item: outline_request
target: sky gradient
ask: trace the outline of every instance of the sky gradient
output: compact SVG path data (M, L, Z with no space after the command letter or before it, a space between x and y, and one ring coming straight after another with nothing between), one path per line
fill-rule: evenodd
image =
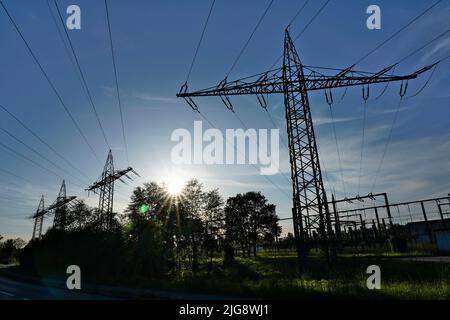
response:
M0 142L58 174L50 173L0 147L0 168L9 172L0 171L0 235L30 239L33 223L26 218L36 210L40 196L44 194L47 206L56 198L62 176L66 179L68 195L75 195L96 206L97 197L82 190L100 176L108 150L73 65L58 32L46 1L4 0L6 6L98 155L97 160L83 141L4 12L0 9L0 102L80 170L82 175L62 161L6 113L0 110L0 127L7 130L65 169L61 170L37 156L0 130ZM142 177L129 185L117 185L115 209L121 213L133 188L147 181L166 181L174 176L196 177L209 189L218 188L225 198L246 191L262 191L276 207L280 218L290 217L291 187L285 175L269 176L275 187L251 165L203 165L179 166L171 164L170 153L175 143L170 141L171 133L178 128L193 130L194 120L201 120L176 94L185 80L211 2L207 0L185 1L109 0L109 7L122 101L130 164ZM450 58L437 67L429 84L419 95L403 101L377 184L372 188L374 178L399 99L399 83L391 84L382 98L375 100L384 85L371 86L371 96L368 102L360 194L387 191L392 202L446 195L450 190L450 143L449 76ZM296 42L297 49L304 65L344 68L351 65L436 1L376 1L382 12L382 30L368 30L366 9L373 1L350 0L346 1L332 0ZM74 3L81 7L82 27L69 33L114 155L116 168L127 167L118 108L104 3L99 0L62 1L57 2L62 9ZM358 187L363 109L361 87L349 89L343 101L333 106L344 181L341 177L329 109L322 92L310 93L310 101L327 191L332 190L340 197L357 195ZM260 0L217 0L189 81L190 89L202 89L216 84L224 78L269 2ZM283 51L284 28L305 1L275 0L229 79L239 78L267 70ZM359 64L357 70L376 71L396 62L450 27L450 2L443 2ZM437 41L401 63L395 70L397 74L413 72L450 54L450 32ZM232 98L237 113L249 128L275 128L269 118L259 106L256 97ZM218 98L196 99L202 113L220 130L243 127ZM269 98L269 111L281 133L281 140L286 141L286 134L282 94ZM325 1L310 1L291 26L291 34L297 35ZM280 141L281 172L289 176L288 152ZM407 97L420 89L429 77L428 73L409 85ZM336 102L344 90L333 90ZM283 231L291 231L290 222L285 222ZM53 221L47 218L46 227Z

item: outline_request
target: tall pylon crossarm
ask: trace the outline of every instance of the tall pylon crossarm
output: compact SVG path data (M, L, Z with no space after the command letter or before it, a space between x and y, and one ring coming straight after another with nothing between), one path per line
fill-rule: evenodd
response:
M284 94L286 85L288 85L288 91L297 92L300 90L300 84L294 80L287 80L283 79L282 68L230 82L223 80L216 86L201 90L188 92L186 86L175 96L183 98L191 97L214 96L253 95L262 94ZM433 68L434 64L407 75L387 75L386 73L395 66L391 66L375 73L353 70L348 68L337 71L337 74L331 75L324 75L314 70L313 67L308 68L309 73L304 74L304 86L307 91L312 91L345 87L404 81L415 79L421 74Z

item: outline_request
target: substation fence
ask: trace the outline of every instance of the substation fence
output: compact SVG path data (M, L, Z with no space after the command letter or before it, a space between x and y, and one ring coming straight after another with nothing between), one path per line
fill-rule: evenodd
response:
M334 200L328 203L331 223L333 227L333 236L335 243L338 247L349 245L368 245L385 244L389 239L402 238L410 243L423 244L436 242L435 231L450 228L450 194L446 197L433 198L390 204L386 193L381 193L338 200ZM319 245L320 239L316 233L307 234L307 239L311 246ZM308 217L305 215L304 224L309 225ZM280 221L292 220L292 217L280 219Z

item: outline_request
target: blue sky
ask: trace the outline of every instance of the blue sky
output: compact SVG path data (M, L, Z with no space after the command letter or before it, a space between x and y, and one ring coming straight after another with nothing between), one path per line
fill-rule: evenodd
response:
M283 174L269 177L284 193L272 185L250 165L204 166L175 166L170 162L171 134L177 128L192 129L197 116L184 102L174 96L184 81L210 5L210 0L182 1L109 0L109 5L129 152L130 164L143 176L130 186L118 186L115 207L119 212L123 209L133 186L152 180L161 182L179 174L198 178L208 189L219 188L225 197L252 190L261 190L276 207L280 217L289 217L291 202L285 193L290 194L290 185ZM46 1L4 0L5 4L99 156L100 161L94 157L67 116L4 12L0 9L0 102L80 169L84 177L69 167L0 109L0 127L8 130L75 175L77 179L46 162L0 131L0 141L66 178L69 194L79 196L94 206L98 199L82 190L100 175L107 150L94 116L50 14ZM438 66L430 83L421 94L403 102L376 188L371 188L398 101L399 84L392 84L380 100L372 99L383 89L383 85L371 87L371 98L367 105L366 136L360 194L388 191L391 201L403 201L447 194L450 190L449 170L450 124L448 59ZM343 68L352 64L432 4L434 1L392 1L332 0L296 43L303 64ZM116 168L127 167L121 130L103 0L61 1L60 8L76 3L81 8L82 29L69 32L115 158ZM363 102L360 88L351 88L342 103L333 107L344 175L344 184L341 180L329 110L322 92L310 93L310 99L321 159L327 172L326 187L343 196L344 185L349 197L357 193L361 144ZM199 89L218 83L228 71L269 1L255 0L217 0L189 82L190 88ZM49 204L56 198L61 178L18 158L1 148L0 167L21 177L15 177L0 170L0 234L4 236L30 238L33 222L25 218L36 210L41 193ZM285 25L303 4L300 0L276 0L231 75L235 78L266 71L282 52ZM376 71L397 61L450 27L450 3L444 0L430 12L359 64L358 70ZM450 54L450 33L397 66L396 73L412 72ZM238 114L249 127L258 129L274 127L253 96L232 99ZM196 100L203 112L220 130L243 127L216 97ZM291 27L292 34L296 36L325 1L310 1ZM281 133L281 139L286 140L282 96L272 96L269 109ZM382 13L382 30L366 29L366 8L373 3L379 5ZM288 152L280 143L281 171L288 173ZM414 93L428 79L426 75L410 84L408 94ZM343 90L335 90L336 101ZM289 223L285 223L285 232L290 230Z

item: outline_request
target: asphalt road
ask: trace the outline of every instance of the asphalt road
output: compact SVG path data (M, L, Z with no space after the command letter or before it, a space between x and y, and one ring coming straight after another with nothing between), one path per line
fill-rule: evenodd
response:
M168 300L227 300L232 299L237 300L237 297L229 297L187 292L160 290L150 288L146 289L114 287L103 285L96 285L82 284L82 290L71 290L65 289L65 283L47 279L39 279L17 273L11 269L12 265L0 265L0 300L114 300L145 299ZM40 284L42 281L52 283L52 285L48 285Z
M66 290L49 287L33 284L13 280L0 276L0 300L110 300L115 298L99 295L87 293L83 293L83 290Z

